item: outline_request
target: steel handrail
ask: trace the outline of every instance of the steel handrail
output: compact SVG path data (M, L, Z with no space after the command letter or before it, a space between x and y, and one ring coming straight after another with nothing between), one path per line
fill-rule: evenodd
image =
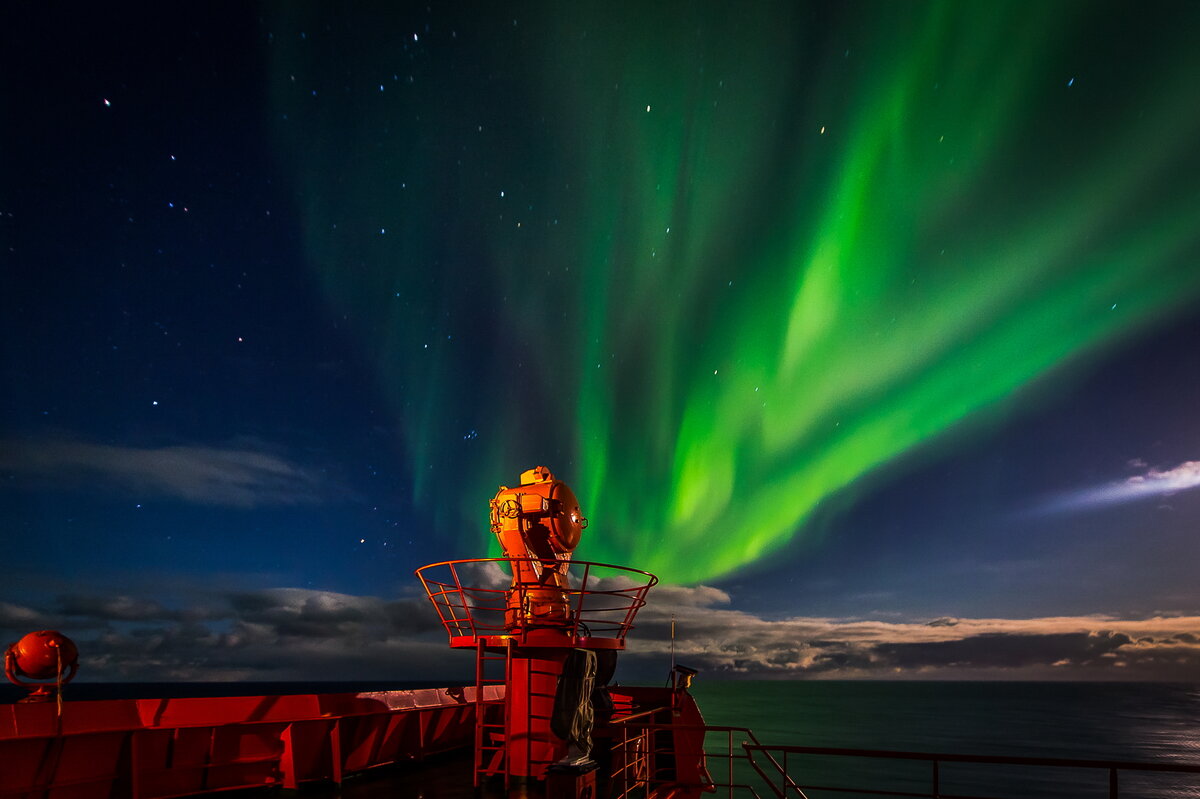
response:
M733 742L733 733L740 733L757 742L757 738L749 728L732 726L644 722L640 718L671 711L670 706L662 706L628 716L612 719L609 723L610 727L621 727L622 738L611 747L614 752L628 748L630 741L641 740L645 748L635 760L644 761L654 755L679 754L679 750L656 748L649 743L648 733L660 731L702 731L706 733L726 733L723 753L711 752L703 743L701 750L706 758L710 756L728 760L727 782L718 782L706 771L709 782L680 782L677 777L656 780L652 775L654 769L647 765L641 769L646 776L634 782L641 783L649 795L652 785L672 785L685 788L697 788L705 792L726 788L728 797L733 798L735 789L748 791L753 798L759 799L759 794L751 784L734 781L733 764L734 760L746 760L760 775L772 790L777 793L777 789L755 764L748 754L737 754ZM637 784L626 787L625 791L619 793L617 799L628 797L636 788ZM636 767L628 762L621 770L626 771ZM614 779L622 776L614 773ZM697 751L684 754L699 754ZM637 734L630 738L630 733Z
M724 757L729 760L729 774L727 783L715 783L711 787L733 789L746 789L757 796L753 786L734 782L732 767L733 760L744 760L763 779L776 799L785 799L791 794L806 799L804 789L864 795L942 799L989 799L980 795L958 796L941 792L939 766L944 763L1088 769L1109 772L1108 795L1111 799L1119 798L1119 772L1138 772L1188 774L1200 774L1200 764L1028 756L988 755L804 746L762 745L749 728L711 725L683 725L642 721L647 717L661 712L664 708L657 708L626 717L612 719L610 725L638 733L639 737L658 730L702 730L706 733L725 733L730 739L724 753L708 752L708 756ZM804 784L797 782L789 772L786 758L788 754L855 757L929 762L932 766L930 791L924 793L874 788ZM741 733L748 739L742 742L743 755L735 754L731 739L734 733ZM614 745L614 750L630 742L627 736L625 741ZM756 753L766 760L761 764L755 757ZM783 763L779 763L778 754L784 755Z
M645 606L647 593L658 581L656 575L625 566L578 560L565 561L567 579L574 567L582 567L582 576L577 584L560 589L570 609L570 617L563 620L562 628L578 636L582 630L584 638L602 638L623 641L633 626L633 620L638 610ZM541 586L494 586L469 584L469 576L462 573L462 567L490 564L505 564L513 571L518 563L545 563L541 558L487 558L445 561L426 565L414 570L451 639L466 636L473 638L511 632L503 615L510 592L534 590ZM598 587L589 583L612 577L623 577L636 583L623 587ZM600 596L609 600L601 604L595 604Z
M755 769L770 783L770 780L754 762L754 753L759 752L769 759L787 782L782 790L771 784L772 789L778 797L785 797L790 786L803 796L802 789L848 792L885 796L930 797L936 799L953 799L948 795L940 792L939 764L944 763L957 763L1107 770L1109 774L1109 798L1116 799L1119 795L1118 772L1147 772L1200 774L1200 764L1026 756L941 753L806 746L764 745L747 741L741 745ZM930 793L917 793L859 788L795 784L785 765L781 767L772 753L811 755L854 757L919 761L929 762L932 766ZM983 797L959 797L955 799L986 799Z
M1200 764L1182 763L1162 763L1139 761L988 755L841 748L752 744L743 744L744 749L755 751L769 751L803 754L869 757L883 759L897 759L1006 765L1029 765L1070 768L1115 768L1121 770L1159 771L1189 773L1200 773Z

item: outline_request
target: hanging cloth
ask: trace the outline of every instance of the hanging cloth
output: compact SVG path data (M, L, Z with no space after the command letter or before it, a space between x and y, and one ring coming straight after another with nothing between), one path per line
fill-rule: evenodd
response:
M558 681L551 721L551 729L554 734L568 743L571 748L568 758L573 761L584 761L589 758L592 744L591 738L594 723L592 696L596 680L597 666L596 652L584 649L572 649L565 661Z

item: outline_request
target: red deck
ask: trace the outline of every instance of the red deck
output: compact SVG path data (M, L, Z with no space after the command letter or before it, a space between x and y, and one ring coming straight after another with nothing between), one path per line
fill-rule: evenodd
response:
M323 780L339 782L350 773L472 745L475 726L475 691L474 687L364 693L64 702L61 720L54 703L0 705L0 798L32 796L59 799L120 795L140 799L177 796L255 786L295 787L304 782ZM499 699L502 688L489 688L485 699Z

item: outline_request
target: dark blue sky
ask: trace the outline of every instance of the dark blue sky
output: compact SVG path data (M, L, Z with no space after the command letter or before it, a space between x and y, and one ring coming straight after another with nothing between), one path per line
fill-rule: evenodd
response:
M984 245L1048 265L985 329L1045 330L1064 352L944 426L829 483L819 503L754 559L717 567L660 593L629 662L651 668L672 611L691 659L719 673L780 676L1189 677L1194 674L1200 600L1193 583L1200 515L1200 347L1200 163L1180 142L1200 133L1193 92L1200 62L1183 47L1200 24L1195 5L1163 3L1130 18L1119 6L1052 6L1059 28L1047 39L1025 29L1019 7L1005 5L994 23L939 22L941 5L776 8L781 31L761 47L796 58L789 70L734 66L770 26L729 22L705 5L662 46L661 66L639 42L663 20L631 8L598 25L599 13L523 5L481 13L402 6L348 14L295 5L4 11L4 168L0 176L0 544L0 635L53 626L79 639L87 677L113 679L420 677L443 649L411 571L429 561L489 555L484 517L491 490L539 462L599 501L579 554L638 566L641 552L667 570L720 549L746 511L773 500L736 482L738 503L678 548L654 548L629 516L668 519L677 482L653 480L657 455L690 440L724 451L761 485L823 455L823 432L785 450L691 423L706 389L682 376L715 351L707 331L746 331L748 346L719 364L732 371L788 344L772 339L770 296L791 294L800 265L769 266L791 190L838 198L836 168L784 147L818 109L851 130L844 160L881 153L869 191L921 194L946 169L965 199L942 243L955 253ZM873 92L917 64L1000 34L1013 38L1009 56L1037 60L1027 75L1003 60L993 70L1006 79L954 107L910 105L874 145L887 111ZM732 163L695 143L707 137L736 152L732 129L703 117L710 96L677 75L718 73L776 87L761 120L780 137L768 152L761 128L745 127L755 197L743 222L730 208L702 214ZM609 98L555 94L549 40L579 34L579 58L636 85L673 89L660 103L683 121L683 141L643 147L623 138ZM630 255L644 242L632 218L657 206L622 169L686 175L670 212L686 238L661 276ZM927 113L973 136L972 167L930 166L904 149L909 117ZM873 245L811 198L796 237L839 241L846 297L867 304L853 283ZM951 331L938 358L841 400L837 413L887 407L974 343ZM1036 310L1060 308L1062 328L1085 329L1071 310L1109 259L1129 261L1096 303L1137 307L1127 319L1069 335ZM1088 224L1069 206L1030 233L1018 224L1021 186L1035 196L1087 196ZM962 314L983 313L1011 267L978 261L951 278L907 264L914 280L945 281L947 297L986 267L997 271ZM1105 156L1126 133L1172 104L1179 109L1162 140L1128 141L1128 166ZM1074 150L1050 151L1023 140L1040 114ZM1006 364L982 363L950 369L964 393ZM1029 656L989 658L986 642L1019 635ZM759 294L719 295L704 286L727 273ZM888 28L892 18L942 31L919 42ZM771 392L800 415L816 389L787 394L781 382ZM1078 82L1090 95L1074 108L1050 97ZM1091 226L1073 250L1060 247L1054 230ZM1017 122L974 129L994 105ZM570 125L547 122L558 102L577 109ZM895 235L907 212L900 211L870 227ZM728 44L681 53L694 24L698 40ZM561 168L590 152L607 153L573 173ZM700 231L702 220L728 217L727 229ZM923 649L961 645L958 660ZM611 279L630 293L596 294ZM627 208L609 220L586 210ZM831 369L862 367L844 354ZM588 486L607 472L608 494ZM1026 236L1004 251L1007 232Z

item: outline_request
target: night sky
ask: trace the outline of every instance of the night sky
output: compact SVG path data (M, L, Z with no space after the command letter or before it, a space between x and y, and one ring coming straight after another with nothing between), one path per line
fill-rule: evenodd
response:
M450 653L411 571L428 562L499 554L486 523L489 497L543 463L574 488L590 521L576 558L644 568L662 578L622 667L630 676L665 670L670 616L677 617L679 655L716 676L1089 679L1200 679L1200 63L1200 3L953 2L360 5L297 3L5 8L0 18L0 165L0 639L53 626L79 641L85 680L428 678L470 672L470 656Z

